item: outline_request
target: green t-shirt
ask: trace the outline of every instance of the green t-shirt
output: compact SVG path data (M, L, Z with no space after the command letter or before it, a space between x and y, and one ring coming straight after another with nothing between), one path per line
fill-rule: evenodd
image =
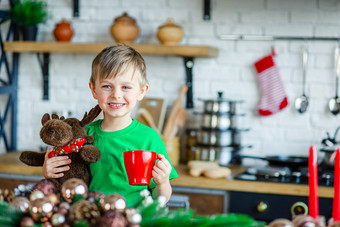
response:
M112 132L106 132L101 129L101 124L102 120L98 120L86 126L86 133L91 136L95 137L94 145L98 147L101 153L101 157L98 162L90 164L90 170L92 178L89 188L89 191L99 191L105 194L117 193L121 195L126 199L128 207L134 207L139 200L141 191L147 188L149 186L133 186L129 185L124 163L123 152L131 150L150 150L163 155L169 160L164 143L155 130L133 119L132 123L127 127L121 130ZM178 177L178 175L174 168L172 168L169 179L172 179ZM149 188L152 189L156 187L156 185L152 178Z

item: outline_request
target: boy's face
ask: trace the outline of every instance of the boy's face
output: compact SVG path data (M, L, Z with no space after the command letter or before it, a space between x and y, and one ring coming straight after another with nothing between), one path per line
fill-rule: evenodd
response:
M148 89L148 85L141 87L139 80L141 76L139 70L134 71L133 67L128 67L124 72L120 73L115 77L110 77L103 80L97 79L94 86L91 82L90 87L94 98L98 100L98 103L104 113L105 117L118 118L131 119L131 113L137 102L138 101L142 100L145 94Z

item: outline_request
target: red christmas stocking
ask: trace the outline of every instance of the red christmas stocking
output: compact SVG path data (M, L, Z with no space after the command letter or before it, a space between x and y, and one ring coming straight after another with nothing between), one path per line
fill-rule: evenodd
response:
M261 116L268 116L273 114L285 108L288 104L287 97L279 73L278 69L275 64L273 60L273 55L269 55L261 59L254 64L259 77L260 84L262 89L262 93L260 102L258 106L258 111Z

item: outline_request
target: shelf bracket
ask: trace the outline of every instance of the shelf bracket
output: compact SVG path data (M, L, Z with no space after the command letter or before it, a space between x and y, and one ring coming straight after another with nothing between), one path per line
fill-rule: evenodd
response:
M211 18L211 0L203 0L204 2L204 12L203 19L206 20L210 20Z
M194 58L192 57L184 57L184 64L186 72L186 84L188 88L186 96L186 108L190 109L194 108L193 97L193 76L192 69L194 65Z
M43 81L43 100L48 100L49 98L49 72L50 54L48 53L37 53L38 58L40 66L42 71Z

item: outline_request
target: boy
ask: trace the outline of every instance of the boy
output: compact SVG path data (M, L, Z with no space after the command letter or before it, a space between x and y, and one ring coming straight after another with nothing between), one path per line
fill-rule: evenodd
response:
M142 100L149 87L146 77L146 68L144 60L141 55L132 48L125 45L118 45L105 48L102 52L97 55L92 64L92 73L89 85L93 96L97 101L104 114L104 119L96 121L86 126L86 131L88 135L95 137L94 145L98 147L101 152L101 159L96 163L89 164L92 178L88 191L99 191L105 194L117 193L125 197L128 207L132 207L136 205L140 196L140 191L146 188L151 189L154 199L163 194L169 201L172 191L172 189L169 181L178 176L168 159L165 146L161 139L156 131L138 122L131 117L131 113L137 102ZM152 172L153 180L149 186L133 186L129 185L124 165L123 152L129 150L148 150L155 151L160 159L155 165ZM61 156L46 159L43 168L43 173L46 178L57 178L63 176L63 171L67 171L70 168L66 165L70 163L66 156Z

